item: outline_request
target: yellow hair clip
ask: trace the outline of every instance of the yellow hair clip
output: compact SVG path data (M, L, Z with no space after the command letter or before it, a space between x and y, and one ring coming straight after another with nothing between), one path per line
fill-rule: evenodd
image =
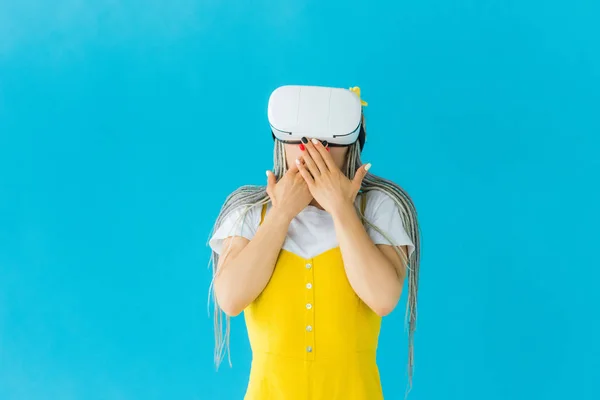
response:
M349 90L356 94L359 98L362 106L368 106L368 103L365 101L361 99L361 92L360 87L351 87L353 88L349 88Z

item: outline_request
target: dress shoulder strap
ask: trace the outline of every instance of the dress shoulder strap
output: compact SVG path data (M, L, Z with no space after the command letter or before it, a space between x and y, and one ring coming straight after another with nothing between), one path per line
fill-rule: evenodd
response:
M264 219L266 214L267 208L267 204L263 204L261 212L260 226L264 221Z

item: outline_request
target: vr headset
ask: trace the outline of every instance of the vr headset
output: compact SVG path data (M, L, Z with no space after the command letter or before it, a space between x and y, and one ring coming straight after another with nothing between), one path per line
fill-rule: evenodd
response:
M348 146L358 141L362 151L366 137L362 107L367 104L360 99L360 88L347 89L313 86L301 86L289 85L277 88L270 96L268 104L268 117L273 137L275 139L288 144L301 144L301 137L314 138L319 140L331 147L339 147Z

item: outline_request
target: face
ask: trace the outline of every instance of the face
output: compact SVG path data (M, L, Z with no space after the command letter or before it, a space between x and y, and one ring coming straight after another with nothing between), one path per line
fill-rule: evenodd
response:
M335 163L340 170L343 170L344 164L345 166L346 155L348 151L348 147L328 147L330 151L329 152ZM288 167L295 164L295 160L301 157L304 152L301 150L299 145L291 144L285 144L286 160Z

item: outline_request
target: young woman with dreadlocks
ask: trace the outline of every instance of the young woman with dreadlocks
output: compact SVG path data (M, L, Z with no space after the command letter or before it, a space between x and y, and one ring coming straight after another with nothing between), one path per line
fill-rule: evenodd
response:
M383 398L376 358L381 319L395 308L401 296L404 280L408 278L407 316L409 329L409 384L412 380L413 358L413 338L416 322L419 256L419 231L415 208L408 194L394 183L369 173L370 164L362 165L360 157L366 138L362 102L359 88L346 89L298 86L284 86L273 92L269 101L269 117L274 139L274 169L267 172L267 186L243 186L228 197L216 222L210 244L213 251L213 282L211 290L215 298L216 364L220 363L228 347L229 317L244 313L253 355L251 371L245 400L279 400L310 399L337 400L377 400Z

